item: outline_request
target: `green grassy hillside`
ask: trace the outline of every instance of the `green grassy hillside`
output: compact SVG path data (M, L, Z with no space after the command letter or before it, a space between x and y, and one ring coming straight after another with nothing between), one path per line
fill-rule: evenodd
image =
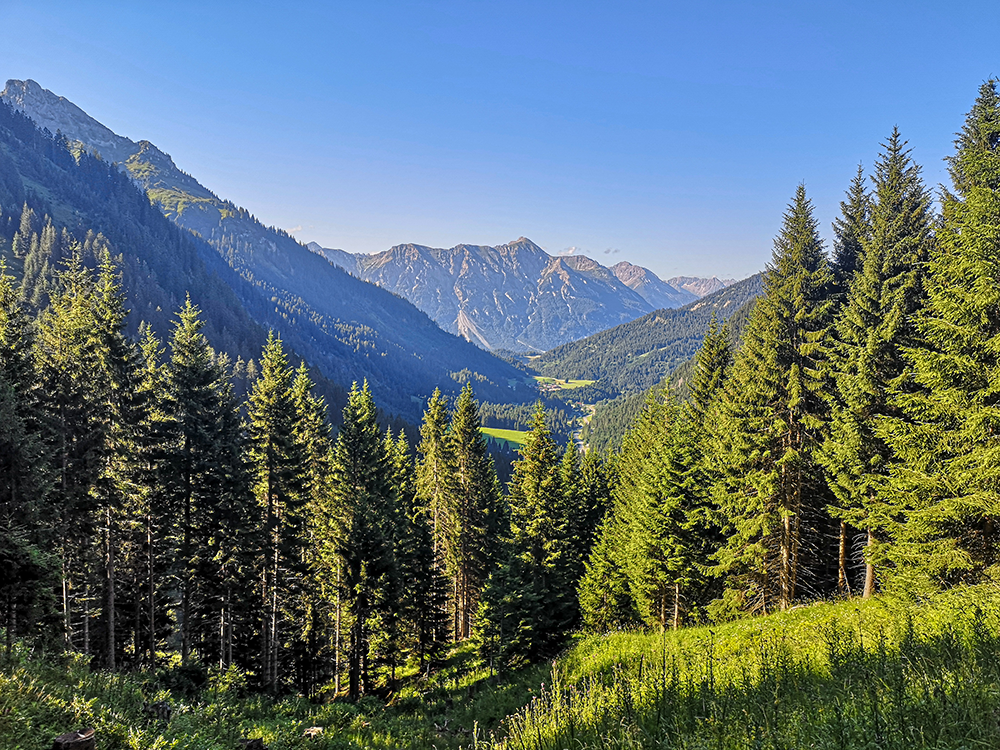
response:
M207 689L192 693L190 676L177 668L151 673L113 674L89 671L82 656L40 657L17 645L0 670L0 746L7 750L46 750L56 734L85 725L98 729L100 750L229 750L243 737L262 737L270 750L354 748L426 748L491 747L497 750L601 748L996 748L1000 743L1000 590L994 585L954 590L921 602L881 599L799 607L781 614L662 634L620 633L581 637L556 662L523 670L500 682L474 660L469 647L453 653L446 668L427 682L412 678L388 703L369 697L354 705L339 701L316 705L295 696L278 701L246 693L238 674L211 672ZM168 724L144 716L143 703L170 700L175 712ZM321 737L303 737L305 728L324 727Z

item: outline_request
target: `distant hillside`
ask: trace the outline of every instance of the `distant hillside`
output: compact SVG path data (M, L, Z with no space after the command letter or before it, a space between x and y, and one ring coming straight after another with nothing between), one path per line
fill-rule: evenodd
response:
M342 387L367 378L380 406L415 419L422 411L421 401L438 385L446 391L457 391L465 380L473 380L478 398L498 402L531 399L531 391L523 386L523 374L510 364L444 331L403 298L354 277L309 250L282 231L265 226L244 209L221 199L176 166L170 157L147 141L134 142L110 131L67 100L48 92L32 81L10 81L0 97L53 133L58 129L66 138L102 155L105 162L117 161L165 215L179 226L195 232L202 240L187 235L201 262L216 270L253 320L266 328L275 328L296 351ZM26 185L37 194L59 190L59 185L28 185L30 169L25 168ZM179 269L171 284L184 290L189 269ZM126 243L117 249L127 255L139 249Z
M449 332L456 333L486 349L519 352L540 352L634 319L657 308L681 306L698 298L694 293L675 289L645 268L622 262L610 269L585 255L552 256L523 236L517 240L497 247L462 244L449 249L432 248L414 244L399 245L377 254L353 254L309 243L309 249L357 276L405 297Z
M639 393L661 382L672 370L695 355L714 312L721 322L737 314L746 315L749 309L746 305L762 293L762 275L758 273L704 298L677 309L658 310L638 319L579 341L563 345L530 360L530 366L539 373L551 377L596 380L606 389L620 394Z

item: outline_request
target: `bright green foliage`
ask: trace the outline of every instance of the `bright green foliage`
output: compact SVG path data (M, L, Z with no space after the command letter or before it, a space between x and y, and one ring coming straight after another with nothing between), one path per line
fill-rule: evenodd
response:
M368 660L373 623L397 603L386 600L385 592L395 589L391 578L397 573L393 545L396 533L395 499L381 434L376 419L376 409L366 382L362 389L353 386L343 413L343 423L335 446L331 482L338 529L336 537L337 554L342 563L341 594L349 621L348 675L350 697L355 700L364 692L370 692L373 686L368 668Z
M914 313L923 305L925 265L933 239L929 195L897 129L893 131L876 163L867 234L862 234L860 268L850 281L846 302L838 315L828 361L837 386L831 398L830 432L821 454L837 502L833 513L853 528L867 530L885 528L891 512L878 497L878 488L888 473L889 447L875 434L879 419L900 416L889 394L902 388L906 369L902 350L915 342ZM839 576L843 592L849 589L849 577L842 553ZM874 581L870 567L863 589L870 596Z
M539 401L528 439L514 468L514 474L509 486L510 534L507 557L487 582L479 612L475 635L482 656L488 663L513 666L533 661L556 650L578 619L572 545L568 538L560 475L560 453L545 423L544 408Z
M258 563L261 585L259 602L261 607L260 678L262 684L271 689L277 689L283 675L282 651L301 599L304 573L305 487L305 446L296 439L297 414L291 388L293 376L280 340L270 335L262 353L260 374L254 385L247 405L248 461L260 516L260 551Z
M293 436L303 463L299 466L302 496L299 503L302 515L301 582L287 608L292 630L291 646L295 664L294 673L298 689L304 694L311 695L331 676L329 666L336 637L333 631L334 614L331 610L327 582L317 581L321 546L317 543L323 532L321 520L330 495L329 478L332 460L332 443L325 402L313 393L314 385L304 361L295 374L290 394L295 413Z
M435 390L425 411L420 431L421 439L417 448L418 460L416 469L417 485L417 497L427 512L431 524L435 556L443 561L448 530L453 526L448 500L448 481L451 474L450 455L446 439L448 425L447 400L441 393L439 388Z
M918 603L886 600L822 603L775 615L660 634L636 632L597 634L583 638L553 664L540 695L506 721L495 750L630 749L737 750L790 748L888 748L918 750L955 750L995 746L1000 666L994 656L1000 646L1000 612L993 586L956 590Z
M878 432L891 446L896 462L885 496L898 514L892 527L892 543L884 551L902 585L912 586L915 578L945 581L978 576L996 562L997 518L1000 513L1000 476L997 437L1000 415L997 404L1000 391L1000 233L1000 103L994 79L984 84L955 142L957 152L948 160L954 190L944 193L938 244L930 256L927 305L916 320L922 341L905 352L912 366L911 379L894 399L904 416L885 420Z
M822 369L824 343L831 320L831 304L827 298L832 278L805 188L800 185L784 218L765 277L765 293L755 306L721 400L710 459L722 472L714 492L726 524L727 543L717 554L717 572L729 576L730 585L748 608L758 611L786 608L803 592L818 593L822 588L827 494L824 478L815 461L815 451L823 436L827 409L822 395L826 384Z

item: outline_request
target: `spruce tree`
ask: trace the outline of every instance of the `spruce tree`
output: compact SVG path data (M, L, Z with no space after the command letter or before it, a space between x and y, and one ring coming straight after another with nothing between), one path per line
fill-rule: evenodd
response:
M930 197L897 129L892 132L876 164L868 231L861 234L860 270L852 277L845 304L838 316L828 362L837 385L831 401L830 431L821 453L837 501L832 512L841 520L838 572L838 587L842 594L851 590L847 564L847 526L865 531L868 546L873 546L876 530L889 523L889 510L879 497L879 489L889 470L890 447L875 433L879 420L900 415L889 393L902 387L907 367L902 350L916 341L914 314L924 302L924 271L932 241ZM863 591L866 598L874 592L875 577L869 549Z
M268 690L276 690L286 675L283 646L287 641L292 623L287 610L301 584L304 566L302 550L304 527L305 452L303 444L296 440L297 416L292 394L293 371L288 365L281 341L271 333L263 349L259 376L253 386L247 406L248 457L254 495L258 502L260 551L258 561L260 580L259 603L261 607L260 632L260 681Z
M538 402L526 441L514 466L514 474L509 486L510 534L506 558L488 580L481 602L475 633L481 655L487 662L511 667L536 660L553 652L578 619L572 547L569 541L559 472L560 453L546 425L544 407Z
M451 592L454 638L463 641L471 635L474 617L491 562L491 554L497 542L500 499L493 463L488 453L486 440L481 431L481 420L471 385L467 383L458 397L445 439L450 475L446 482L445 503L448 511L444 514L449 520L448 533L443 540L443 552L447 572L452 580Z
M837 296L843 300L856 272L861 269L864 243L869 238L871 231L869 216L871 209L871 199L866 188L863 166L859 164L857 171L846 193L846 200L840 202L841 214L833 221L834 239L834 249L831 267Z
M1000 317L995 313L1000 306L1000 100L995 79L984 83L955 141L955 154L947 159L953 188L943 193L941 222L930 258L927 304L915 317L920 339L904 352L910 366L907 379L894 388L893 406L899 411L883 419L876 432L893 450L892 476L881 495L892 510L882 555L901 584L911 588L920 581L975 580L996 562L1000 500L1000 475L995 458L1000 417L996 406L1000 389Z
M0 535L5 541L0 550L0 606L2 610L8 658L14 637L29 633L45 615L46 587L55 585L55 564L48 551L45 503L51 476L42 440L35 374L32 364L32 333L28 317L21 304L19 291L0 258Z
M331 483L333 500L332 508L337 515L336 554L342 562L341 595L345 603L349 628L348 666L349 696L353 701L372 689L368 661L371 637L371 620L388 606L383 593L395 572L396 562L392 545L395 532L395 510L390 468L387 464L382 440L370 391L366 382L361 389L353 385L343 412L343 421L335 447Z
M805 189L800 185L786 212L765 277L763 294L753 311L720 402L710 460L721 470L713 491L726 526L726 543L716 555L716 572L727 576L730 588L747 608L761 612L787 608L803 591L823 591L828 495L825 481L814 456L822 440L827 410L823 397L826 382L822 369L824 345L831 319L831 304L828 298L832 277Z

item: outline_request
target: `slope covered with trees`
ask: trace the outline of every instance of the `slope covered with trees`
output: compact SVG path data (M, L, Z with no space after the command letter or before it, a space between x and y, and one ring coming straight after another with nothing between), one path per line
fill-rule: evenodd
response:
M530 360L529 365L542 375L559 378L593 380L606 391L617 395L643 392L661 383L677 367L694 356L713 317L722 322L732 317L743 320L762 291L762 276L758 274L680 308L659 310L632 321L581 340L563 345Z
M269 328L280 332L285 342L327 379L341 386L338 404L352 380L368 380L383 409L417 420L421 402L437 385L454 394L470 379L483 396L499 402L531 401L531 390L523 388L523 374L511 365L444 331L405 299L356 278L305 248L284 232L263 225L248 212L212 194L151 144L120 139L125 175L89 152L94 146L37 131L31 120L0 102L0 138L5 156L0 183L0 207L8 218L8 237L12 236L25 200L34 217L18 248L27 253L35 234L41 240L48 216L55 229L27 270L33 274L58 265L59 254L51 258L53 242L65 228L70 234L103 233L114 253L124 255L126 288L132 300L131 331L144 319L163 336L171 313L189 291L204 311L211 339L225 352L250 360ZM77 124L78 136L85 137L92 131ZM176 231L160 212L186 231ZM91 126L100 125L81 112Z

